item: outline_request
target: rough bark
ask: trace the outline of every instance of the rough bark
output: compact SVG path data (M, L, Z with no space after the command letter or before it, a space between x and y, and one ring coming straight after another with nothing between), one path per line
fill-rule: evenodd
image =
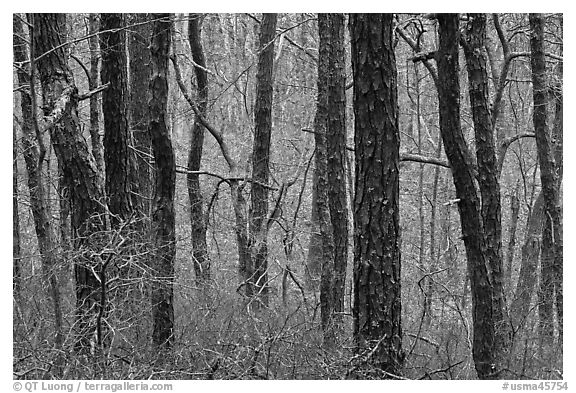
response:
M474 183L473 161L461 128L460 117L460 98L458 49L459 37L459 14L439 14L439 46L435 56L438 67L438 80L440 129L447 157L451 165L458 203L463 241L465 246L472 293L473 341L473 357L479 379L493 379L500 368L495 351L496 337L496 322L493 315L493 289L489 279L488 262L484 252L486 246L482 230L483 226L480 209L480 202Z
M484 14L469 14L463 45L468 75L469 95L474 127L478 170L477 180L479 185L481 205L482 228L484 240L484 247L483 251L489 268L488 275L492 291L492 315L494 319L496 339L494 350L496 355L499 359L499 366L503 367L509 349L512 332L507 312L504 290L504 278L502 248L501 209L500 184L499 184L494 132L490 111L488 85L487 59L484 51L486 32L486 18Z
M328 345L333 344L334 338L332 327L332 317L334 309L333 279L334 271L334 248L332 227L330 218L328 186L327 147L326 137L328 126L329 100L328 81L329 77L330 47L331 33L329 16L325 14L318 14L319 49L317 85L317 95L316 112L314 120L315 158L314 188L313 203L312 209L313 233L310 240L309 263L313 263L310 272L320 274L320 294L321 322L324 334L324 343ZM313 241L317 242L316 260L311 261L313 249ZM319 276L312 276L314 280Z
M154 201L153 224L156 251L156 257L152 267L156 276L152 289L153 325L153 341L154 345L165 348L170 347L173 341L174 316L173 299L173 287L175 251L175 215L174 204L175 182L175 157L167 124L168 82L168 70L169 52L171 40L171 27L170 14L155 14L150 41L151 69L149 84L150 97L148 102L149 122L148 128L151 138L156 168L156 192Z
M345 16L341 14L328 14L330 32L330 48L328 90L328 124L326 136L327 145L328 193L330 216L333 231L334 251L333 304L335 315L344 312L344 295L348 254L348 212L346 192L345 164L346 156L346 89L344 31Z
M135 25L130 30L128 37L129 65L129 82L130 96L128 109L130 114L130 127L135 149L135 157L134 170L131 174L133 177L131 181L134 194L139 196L142 211L145 216L150 216L151 212L154 188L154 180L151 144L151 139L148 129L148 100L149 96L148 85L150 77L150 52L148 48L151 32L151 23L144 23L150 19L149 14L131 14L129 23Z
M250 243L253 262L253 268L251 282L263 306L268 306L267 261L268 248L267 243L268 230L267 225L268 203L268 190L267 186L269 177L270 142L272 130L273 67L274 59L274 40L276 32L277 14L264 14L260 27L258 64L257 68L254 116L255 129L252 153L252 177L254 181L251 188L250 225Z
M191 172L200 170L202 157L204 137L204 128L199 121L195 120L192 131L188 161L188 169L187 182L190 205L191 235L194 267L197 283L203 283L210 279L210 263L206 239L206 221L204 213L204 203L200 184L199 175ZM188 33L195 73L197 90L197 105L201 116L206 117L208 101L208 79L206 69L206 61L201 41L201 14L189 14Z
M401 316L399 199L399 139L396 65L393 44L393 14L350 14L350 31L352 46L352 62L354 89L353 102L355 117L355 185L354 218L355 242L354 253L354 291L353 330L358 351L372 351L369 362L386 373L400 374L403 362Z
M544 48L544 17L540 14L530 14L529 18L531 34L530 39L533 94L534 109L533 114L534 133L535 131L541 184L544 201L545 221L543 233L542 254L541 260L542 276L540 289L544 294L539 310L542 335L553 336L552 311L552 305L556 297L558 309L562 308L562 285L561 276L563 261L562 224L561 207L559 197L560 184L554 156L551 134L548 124L547 113L547 103L546 62ZM560 312L558 324L562 325L562 316Z
M66 39L66 23L65 14L36 14L32 16L34 29L34 45L41 58L36 62L40 76L45 120L52 125L49 129L51 140L62 171L63 178L70 192L71 214L71 225L74 236L74 248L80 251L80 257L75 264L75 282L77 321L76 326L78 334L76 348L81 351L88 351L92 347L100 348L106 331L96 324L102 305L100 295L100 282L95 273L102 275L103 265L91 254L90 249L98 248L97 237L106 229L104 217L105 207L103 198L104 194L95 161L81 132L78 115L78 95L72 74L67 64L65 50L61 45Z
M102 85L109 84L108 88L102 92L102 109L104 121L104 158L106 175L105 180L105 187L108 200L108 207L111 213L111 222L113 226L117 226L129 217L132 211L130 173L132 152L129 148L130 139L128 130L127 107L128 101L126 43L123 14L103 13L100 17L100 49L102 61L101 78Z

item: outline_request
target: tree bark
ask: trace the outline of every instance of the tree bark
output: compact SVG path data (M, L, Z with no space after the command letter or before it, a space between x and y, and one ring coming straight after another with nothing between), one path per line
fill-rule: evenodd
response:
M328 14L318 14L319 54L318 59L317 92L316 114L314 120L315 160L315 166L312 214L313 232L310 240L309 259L309 267L312 262L311 273L320 273L320 295L321 323L324 334L324 343L329 346L334 344L334 332L332 328L332 319L334 308L333 275L334 277L334 249L332 225L330 218L328 185L327 142L327 135L329 111L328 105L329 101L329 67L331 52L330 44L331 38L330 19ZM317 242L317 255L311 255L313 251L313 242ZM311 277L317 280L317 275Z
M198 174L189 173L187 176L188 192L190 203L191 237L192 242L194 267L197 282L201 284L209 280L211 275L209 258L206 239L206 221L204 213L204 203ZM197 87L197 105L201 116L206 117L208 101L208 81L206 69L206 61L201 41L201 14L190 14L188 28L189 39L193 60L195 64L194 68ZM199 121L195 120L192 131L188 161L188 172L200 171L202 157L204 137L204 128Z
M346 86L345 63L344 30L345 14L328 14L330 32L330 48L328 90L328 124L326 136L327 145L328 193L330 216L332 226L334 247L333 305L335 316L344 311L344 294L346 278L346 271L348 256L348 212L346 192L345 164L346 156Z
M130 116L130 127L135 150L135 162L131 182L134 194L139 196L140 204L143 214L147 217L151 216L152 203L155 183L153 170L154 166L152 160L151 139L148 129L149 116L148 111L149 85L151 61L148 47L151 34L151 23L144 23L150 20L149 14L130 14L129 24L135 24L130 30L128 37L129 65L129 83L130 97L128 105Z
M533 115L533 121L537 148L541 182L544 201L545 221L543 233L542 256L541 260L542 276L540 289L544 295L539 310L542 335L552 337L553 333L552 314L552 305L556 297L558 310L562 308L562 283L563 249L562 236L563 232L561 210L559 195L560 184L554 154L550 131L548 127L547 110L546 63L544 49L544 17L540 14L530 14L529 18L531 34L530 38L534 110ZM558 325L562 326L562 314L560 310Z
M256 93L254 113L255 128L252 155L252 177L254 181L251 188L250 227L250 243L253 262L253 269L251 276L251 283L263 306L268 307L267 260L268 249L267 244L268 229L267 225L268 203L268 185L269 175L270 143L272 128L273 71L274 55L274 40L276 32L277 14L264 14L260 28L259 43L259 53L256 80Z
M492 316L494 320L496 339L494 346L495 355L499 358L499 366L503 367L511 343L512 331L506 308L504 289L504 278L502 248L501 213L501 202L494 134L489 103L487 62L484 50L486 33L486 16L482 14L469 14L463 45L468 74L470 103L472 112L475 135L477 164L478 168L478 181L480 192L482 225L481 229L484 239L484 247L483 252L487 261L489 270L488 275L492 291Z
M168 64L171 39L171 27L170 14L155 14L150 41L151 69L149 84L150 98L148 103L149 121L148 129L150 134L154 154L156 169L156 181L155 208L153 214L153 231L155 239L156 257L153 267L156 277L152 290L153 324L153 344L164 349L170 347L173 341L174 316L173 297L174 264L175 256L175 215L174 204L175 182L175 157L167 124L168 82Z
M100 44L102 61L101 80L102 84L109 84L108 88L102 92L102 108L104 120L104 158L106 173L105 182L108 205L111 215L111 222L114 228L128 218L132 211L130 171L132 152L129 148L130 139L129 135L127 113L128 94L127 87L127 73L126 40L123 14L103 13L100 17Z
M69 189L71 205L71 225L74 236L74 248L80 251L80 257L75 264L77 327L78 335L75 348L80 351L89 351L91 347L101 348L106 330L96 325L102 306L100 295L100 278L103 267L90 251L98 249L98 237L106 230L104 194L95 161L81 132L78 115L78 95L72 74L67 64L65 50L61 45L66 40L66 14L34 14L33 19L35 48L41 57L37 62L43 93L43 105L45 118L49 124L50 138L62 170L64 182Z
M352 46L352 63L354 87L353 102L355 117L355 180L354 225L355 230L353 331L357 349L374 351L367 361L384 372L396 375L401 372L404 356L402 349L399 203L399 138L396 66L393 45L393 14L350 14L350 31Z
M458 45L460 39L458 14L439 14L439 46L435 56L438 67L438 78L440 130L448 159L451 165L458 204L462 232L466 253L471 286L473 327L474 332L473 345L473 357L479 379L494 379L501 368L496 351L497 340L496 335L496 320L493 314L493 288L490 281L488 267L488 260L484 252L486 246L480 209L480 202L476 189L473 169L474 163L462 131L460 120L460 99Z

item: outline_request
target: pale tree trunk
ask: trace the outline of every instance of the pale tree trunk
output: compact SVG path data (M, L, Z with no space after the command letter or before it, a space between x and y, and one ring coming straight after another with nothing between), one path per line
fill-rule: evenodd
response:
M13 206L13 298L19 302L21 291L21 274L20 261L21 257L20 236L19 210L18 199L18 176L17 153L17 147L16 128L14 128L13 133L13 196L12 200Z
M387 377L401 373L404 357L402 349L399 199L399 136L396 62L393 45L393 14L350 14L350 33L352 45L352 62L354 89L353 100L355 119L355 182L354 225L355 231L353 332L357 351L368 356L367 362L383 372L380 376Z
M519 185L517 184L513 194L510 195L510 208L511 214L509 232L508 249L506 261L505 277L504 280L506 290L505 293L510 295L510 289L512 286L512 271L516 245L516 234L520 208L520 201L518 196L519 192Z
M98 95L92 95L89 100L90 116L90 134L92 151L99 173L104 177L104 157L103 146L99 131L99 99ZM99 40L97 35L92 35L99 31L99 21L98 14L91 13L89 17L88 41L90 53L90 67L89 90L96 89L99 79L99 66L100 54L98 42Z

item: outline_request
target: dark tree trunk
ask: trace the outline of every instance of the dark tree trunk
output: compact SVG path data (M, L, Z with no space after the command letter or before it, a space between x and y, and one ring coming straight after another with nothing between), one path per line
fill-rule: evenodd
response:
M103 146L99 131L99 96L95 94L90 97L90 131L92 152L99 172L104 177L104 157ZM100 55L98 43L98 36L95 35L88 38L90 53L90 67L89 90L96 89L99 81L99 66ZM89 35L96 34L99 30L99 25L98 14L89 14Z
M331 322L334 309L333 277L334 273L334 248L332 227L330 218L328 188L327 147L327 140L329 91L328 87L329 75L329 65L331 53L330 46L331 37L330 18L328 14L318 14L319 49L317 83L317 95L316 112L314 120L315 162L313 206L313 233L310 241L309 262L314 265L309 271L320 274L320 292L321 322L324 335L324 342L328 345L333 344L334 336ZM311 261L313 241L317 243L316 259ZM317 275L311 277L317 280Z
M541 266L542 268L541 289L545 301L540 303L541 335L553 336L552 311L552 305L556 297L557 302L556 306L561 310L563 302L562 297L562 281L563 249L562 236L563 232L560 200L559 196L560 184L554 156L552 141L547 119L547 102L546 63L544 49L544 16L540 14L530 14L529 18L531 34L530 38L534 109L533 114L534 131L535 131L542 190L544 200L545 220L543 234ZM558 325L562 326L562 314L560 310Z
M484 237L479 198L474 184L473 160L462 131L460 121L460 98L458 49L459 39L459 14L440 14L438 18L439 22L439 47L436 53L436 60L438 67L438 82L440 130L448 159L451 165L458 204L463 238L467 257L472 297L472 310L474 337L473 342L473 356L479 379L487 379L496 377L495 372L501 370L496 351L496 319L493 313L493 288L489 279L488 260L484 252L486 246Z
M210 262L207 248L206 235L207 230L204 212L204 203L198 174L189 173L187 176L188 192L190 203L191 237L193 250L193 260L196 279L199 284L205 282L210 279ZM208 101L208 79L206 69L206 61L201 41L201 14L189 14L189 20L188 31L196 79L197 91L197 104L200 115L206 117ZM193 126L188 159L188 171L192 172L200 170L202 157L204 137L204 128L197 119Z
M135 155L134 170L131 174L132 176L131 182L133 189L133 193L139 196L141 209L145 216L150 216L154 189L154 180L151 144L151 139L148 128L148 107L150 70L151 64L149 45L151 33L151 23L146 23L150 19L149 14L131 14L129 23L134 25L131 29L128 37L130 92L129 108L130 116L130 127L136 151Z
M175 215L174 204L175 182L175 157L167 124L168 82L168 64L171 39L171 27L170 14L155 14L150 42L151 62L151 72L149 82L149 90L151 94L148 105L149 117L149 128L156 166L156 183L155 206L153 214L153 229L156 251L156 257L152 267L156 276L152 291L153 321L153 343L157 346L169 348L173 341L174 316L173 299L173 284L175 252Z
M111 213L111 222L113 226L117 226L129 217L132 211L130 173L132 152L129 148L130 139L128 130L127 107L128 98L127 79L126 37L124 27L124 14L104 13L100 15L100 49L102 59L101 82L110 86L102 92L102 108L104 120L104 158L106 174L105 183L109 209Z
M404 355L402 349L401 306L399 201L399 138L396 64L393 46L393 14L350 14L351 50L354 88L353 101L355 117L355 189L354 214L355 243L354 252L354 292L353 325L354 337L359 351L374 350L369 360L373 365L387 373L397 374L401 372Z
M105 332L96 322L102 308L100 293L100 281L93 272L103 273L101 264L91 256L90 248L98 249L97 237L106 230L104 215L105 215L104 195L95 161L81 132L78 115L78 97L72 74L68 67L64 47L59 47L66 39L66 25L65 14L35 14L33 18L34 34L34 45L37 53L41 54L37 62L43 93L43 105L46 122L53 125L49 128L52 143L62 170L64 180L70 192L71 210L71 225L74 236L74 247L81 251L79 260L75 263L77 321L76 326L79 336L76 343L76 349L87 352L93 345L98 348L102 345Z
M250 238L253 262L253 268L251 282L263 305L268 307L267 260L267 238L268 190L267 186L269 178L270 143L272 128L273 71L274 53L274 40L276 33L277 14L264 14L260 28L258 65L256 79L256 93L254 113L255 130L252 154L252 175L253 181L251 191L251 203Z
M504 295L501 218L501 202L494 134L489 103L487 62L484 49L486 33L486 18L484 14L469 14L463 45L467 68L469 83L469 93L475 134L478 181L480 191L482 226L484 241L484 255L488 264L490 281L492 293L492 316L494 320L496 339L494 346L495 356L499 357L499 366L503 367L510 346L512 333L506 309L506 303Z
M327 161L328 195L330 215L333 233L334 251L333 304L335 314L344 312L344 296L348 255L348 212L346 192L345 164L346 156L346 99L345 50L344 42L345 18L344 14L328 14L330 33L330 53L328 75L328 125L326 134L327 148Z

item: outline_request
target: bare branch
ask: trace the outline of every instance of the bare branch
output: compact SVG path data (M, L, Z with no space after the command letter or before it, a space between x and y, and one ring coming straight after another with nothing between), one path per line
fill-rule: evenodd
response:
M419 50L418 44L414 40L413 38L409 36L407 32L398 24L396 27L397 32L412 49L414 52L418 52ZM436 86L438 86L438 77L436 68L433 63L430 62L430 60L425 59L421 61L428 70Z
M80 95L78 95L78 100L81 101L89 98L96 94L105 90L110 86L110 83L109 82L96 88L90 91Z
M177 83L184 97L191 107L200 123L209 131L216 140L229 167L230 171L234 173L237 168L237 164L231 156L229 149L220 131L213 127L202 115L198 107L189 94L184 84L178 64L176 56L172 55L170 58L173 64Z

